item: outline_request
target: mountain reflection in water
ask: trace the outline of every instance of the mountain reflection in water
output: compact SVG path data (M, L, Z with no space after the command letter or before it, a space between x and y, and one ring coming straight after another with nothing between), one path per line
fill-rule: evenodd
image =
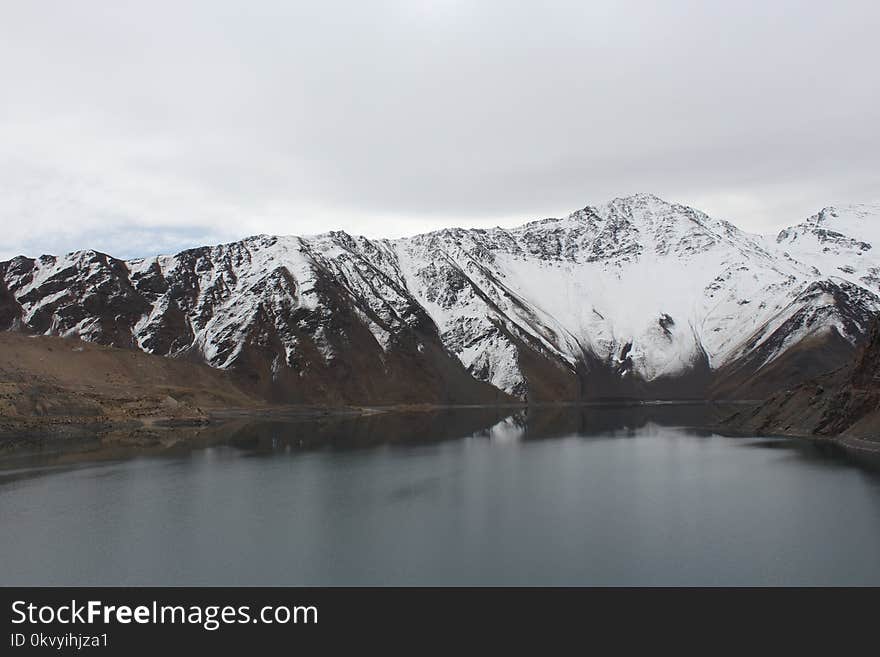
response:
M42 585L199 585L528 584L661 585L688 584L880 584L880 475L832 445L787 439L722 436L710 429L731 410L718 405L684 405L442 409L306 419L238 419L205 428L169 431L161 444L137 449L95 442L91 451L74 453L51 451L7 458L0 474L0 516L11 530L0 533L0 583Z

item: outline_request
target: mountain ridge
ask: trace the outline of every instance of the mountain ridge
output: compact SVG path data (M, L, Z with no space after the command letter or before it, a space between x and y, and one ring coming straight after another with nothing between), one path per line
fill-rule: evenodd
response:
M867 218L880 216L880 207L829 208L775 236L756 236L695 209L639 193L513 228L449 228L398 239L372 239L336 230L305 237L264 235L150 258L122 260L88 249L61 256L19 257L0 263L0 329L68 336L180 358L189 358L251 377L267 396L285 401L374 402L566 401L608 397L739 397L802 381L864 342L873 316L880 308L880 251L870 242L880 237ZM794 364L772 375L774 362ZM845 232L825 227L835 221Z

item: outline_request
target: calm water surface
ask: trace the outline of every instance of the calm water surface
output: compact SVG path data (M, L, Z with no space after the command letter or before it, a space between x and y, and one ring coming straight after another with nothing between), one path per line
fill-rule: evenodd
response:
M718 411L707 407L545 409L511 416L494 408L307 422L236 423L209 431L194 449L166 449L160 454L94 462L45 455L7 461L0 475L0 584L76 585L201 584L273 585L452 584L663 585L880 584L880 473L829 448L796 441L723 437L703 429Z

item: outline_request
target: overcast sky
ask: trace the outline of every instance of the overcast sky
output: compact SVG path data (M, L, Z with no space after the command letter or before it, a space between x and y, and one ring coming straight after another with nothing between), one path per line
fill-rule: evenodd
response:
M121 256L146 255L258 233L309 234L336 228L372 236L401 236L443 226L515 225L643 190L696 207L759 233L800 221L827 204L880 199L880 3L839 1L607 1L323 0L166 2L2 0L0 15L0 257L93 247Z

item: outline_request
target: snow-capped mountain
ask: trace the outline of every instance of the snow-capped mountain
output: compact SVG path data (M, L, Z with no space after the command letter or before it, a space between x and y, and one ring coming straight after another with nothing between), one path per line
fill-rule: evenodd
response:
M699 211L648 195L636 195L574 212L565 218L535 221L513 229L449 229L397 240L373 240L336 231L312 237L259 236L232 243L143 260L121 261L91 250L34 259L20 257L0 264L0 328L65 335L177 357L194 358L241 374L266 393L291 401L487 401L512 398L548 401L621 396L758 396L816 374L842 361L865 336L880 301L880 206L829 208L774 237L751 235Z
M776 240L787 256L815 267L815 276L833 276L845 279L874 291L880 291L880 254L875 251L874 244L880 249L880 203L838 207L827 207L801 224L781 231Z

